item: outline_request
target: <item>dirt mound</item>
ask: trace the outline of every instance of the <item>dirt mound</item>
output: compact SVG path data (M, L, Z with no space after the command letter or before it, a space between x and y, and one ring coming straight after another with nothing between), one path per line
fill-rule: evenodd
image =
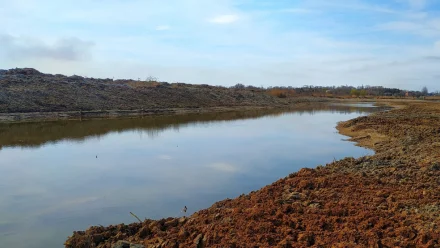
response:
M4 70L3 74L6 75L43 75L42 73L35 69L31 68L15 68L17 69Z
M188 218L170 218L157 221L149 220L139 223L106 227L92 227L86 231L76 232L66 242L66 247L129 247L129 243L116 243L121 240L149 247L360 247L440 247L440 148L440 104L431 103L427 104L408 103L406 108L400 109L359 118L340 124L339 129L344 133L356 137L361 144L370 146L377 151L377 155L356 159L348 158L314 169L303 169L260 190L249 194L215 203L212 207L198 212Z
M228 106L283 106L292 101L271 96L258 89L233 89L203 85L193 85L189 84L143 81L86 78L79 76L69 76L45 74L30 68L14 69L6 71L0 71L0 113L49 112L83 111L98 110L130 110L176 108L194 108Z

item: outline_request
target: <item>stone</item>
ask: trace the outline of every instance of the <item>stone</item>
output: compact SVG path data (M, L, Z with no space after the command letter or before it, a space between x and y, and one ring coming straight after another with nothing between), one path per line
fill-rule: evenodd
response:
M145 248L144 245L138 244L128 243L130 242L124 241L119 241L115 243L112 247L113 248Z
M130 243L125 241L119 241L115 243L112 247L113 248L130 248Z

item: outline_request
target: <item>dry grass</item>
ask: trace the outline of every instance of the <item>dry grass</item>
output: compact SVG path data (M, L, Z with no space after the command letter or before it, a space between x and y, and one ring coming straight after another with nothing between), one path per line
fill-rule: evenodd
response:
M375 144L380 143L386 141L387 141L391 138L384 135L376 132L375 130L371 129L366 129L354 130L350 127L346 127L342 124L344 123L339 123L337 127L337 130L343 135L351 137L353 137L348 140L355 142L358 146L365 147L372 149L374 149L375 145Z
M440 100L440 96L430 96L428 97L424 98L427 100Z
M269 95L281 98L285 98L290 97L295 95L295 91L290 89L271 89L266 92L269 94Z

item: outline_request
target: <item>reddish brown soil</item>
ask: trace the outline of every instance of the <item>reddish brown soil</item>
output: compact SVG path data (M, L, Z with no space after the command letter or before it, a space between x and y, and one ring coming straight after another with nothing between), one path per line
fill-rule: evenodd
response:
M411 103L404 103L405 107L348 121L339 125L340 132L351 135L361 144L375 149L376 155L357 159L349 158L313 169L303 169L260 190L231 200L226 200L216 203L212 207L198 212L188 218L175 219L171 218L158 221L147 220L142 223L104 227L92 227L86 231L76 232L66 242L66 247L113 247L118 240L123 240L148 247L405 247L440 247L440 103Z

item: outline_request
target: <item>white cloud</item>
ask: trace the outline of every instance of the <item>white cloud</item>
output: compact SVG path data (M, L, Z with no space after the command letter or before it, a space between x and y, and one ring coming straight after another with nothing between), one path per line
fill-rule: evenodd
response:
M91 55L91 49L94 45L94 43L89 41L84 41L75 37L59 39L51 44L43 41L36 38L30 37L15 36L0 34L0 54L4 53L8 58L21 60L31 58L48 58L56 60L63 60L72 61L89 59Z
M281 12L291 13L298 14L304 14L316 12L316 11L310 9L298 8L290 8L286 9L282 9Z
M423 36L427 37L431 37L440 36L440 22L436 19L427 19L429 20L411 21L398 21L390 22L378 25L378 30L386 30L390 31L401 32L405 34L411 34Z
M410 12L406 12L402 13L402 16L407 18L410 19L422 20L428 18L429 16L430 15L426 12L420 11L412 11Z
M400 12L382 5L372 4L367 3L363 1L345 1L347 0L339 1L330 1L326 0L328 1L318 1L321 7L325 7L323 9L324 11L333 10L341 11L342 10L350 10L366 12L374 12L390 14L397 14Z
M431 19L427 21L427 26L437 31L437 33L440 37L440 18L435 18L437 19Z
M440 40L436 42L435 42L434 46L436 50L440 52Z
M158 26L157 27L156 25L155 30L160 31L164 31L169 30L172 28L168 25L160 25Z
M379 25L379 28L386 30L399 31L413 31L420 30L421 27L422 26L414 22L400 21L396 21L394 22L390 22Z
M396 2L400 4L403 4L409 6L411 9L416 10L420 10L425 8L428 3L429 0L393 0Z
M222 15L209 19L209 22L213 23L222 24L228 24L233 23L239 20L239 17L236 15Z
M412 8L418 9L422 9L426 6L427 2L427 0L408 0L409 3Z

